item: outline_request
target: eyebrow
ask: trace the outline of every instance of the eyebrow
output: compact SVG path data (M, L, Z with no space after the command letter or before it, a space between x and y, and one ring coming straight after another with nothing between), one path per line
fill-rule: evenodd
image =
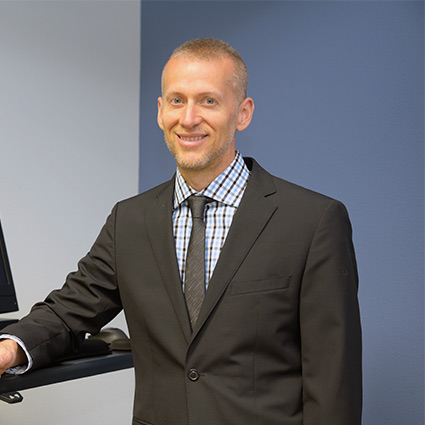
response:
M196 94L196 97L209 97L218 98L218 99L222 97L216 92L208 91L204 91L206 92L203 92ZM174 92L166 93L165 98L170 99L168 98L179 97L186 97L183 93L176 91L172 91Z

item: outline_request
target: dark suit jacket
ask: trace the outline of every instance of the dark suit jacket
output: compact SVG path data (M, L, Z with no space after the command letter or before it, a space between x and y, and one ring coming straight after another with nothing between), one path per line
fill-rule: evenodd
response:
M339 202L271 176L251 159L245 159L252 172L245 194L236 214L210 283L195 330L191 332L179 275L172 232L172 204L174 180L116 205L89 254L80 261L78 271L69 275L63 289L50 294L44 303L37 304L30 315L8 331L22 338L33 357L35 368L44 365L63 353L66 346L78 346L86 331L94 333L124 308L132 343L136 378L136 387L133 425L357 425L361 423L361 338L357 291L358 281L349 220L344 206Z

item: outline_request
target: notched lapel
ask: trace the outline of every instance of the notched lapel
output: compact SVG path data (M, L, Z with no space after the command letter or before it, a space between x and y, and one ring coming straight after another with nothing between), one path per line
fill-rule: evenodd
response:
M250 250L278 207L266 196L275 192L275 188L270 175L259 167L258 164L254 164L254 168L240 205L235 215L229 232L212 276L200 313L199 317L192 336L194 338L201 327L212 311Z
M187 313L179 272L174 243L172 225L172 203L174 187L174 180L172 180L168 186L159 194L151 209L146 216L146 225L153 252L165 286L177 318L188 342L191 336L190 324Z

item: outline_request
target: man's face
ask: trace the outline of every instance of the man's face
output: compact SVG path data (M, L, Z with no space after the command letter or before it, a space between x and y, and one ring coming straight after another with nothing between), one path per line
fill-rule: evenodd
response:
M241 103L237 101L234 88L231 81L234 70L234 65L231 59L227 58L211 60L197 60L183 56L171 59L167 64L164 71L162 96L158 100L158 124L164 132L165 140L170 151L175 158L178 166L184 177L186 172L205 171L213 177L218 176L233 161L235 154L235 133L237 129L241 131L248 126L253 110L247 112L244 106L248 98Z

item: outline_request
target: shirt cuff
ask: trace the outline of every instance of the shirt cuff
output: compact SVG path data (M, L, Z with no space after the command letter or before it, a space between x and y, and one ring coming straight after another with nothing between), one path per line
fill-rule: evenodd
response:
M4 334L0 335L0 340L3 339L9 339L15 341L23 350L27 358L28 364L26 365L21 365L13 367L7 369L5 373L19 375L17 374L22 374L28 371L32 367L33 363L32 357L30 355L27 349L21 339L15 336L7 334Z

